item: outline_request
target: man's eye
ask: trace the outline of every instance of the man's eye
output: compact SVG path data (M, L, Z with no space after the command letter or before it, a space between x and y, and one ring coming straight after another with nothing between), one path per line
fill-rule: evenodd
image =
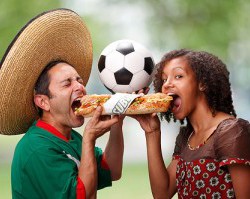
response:
M84 83L82 79L80 79L77 81L81 84L83 84Z
M64 84L64 87L69 87L70 85L70 83L66 83L68 84Z
M72 84L70 83L72 82L69 81L65 82L63 86L66 87L68 87Z

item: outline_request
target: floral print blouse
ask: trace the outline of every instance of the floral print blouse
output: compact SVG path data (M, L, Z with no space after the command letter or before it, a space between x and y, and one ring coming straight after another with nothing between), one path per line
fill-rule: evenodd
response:
M235 198L234 191L230 174L227 168L228 165L233 164L244 164L250 166L250 125L248 121L241 119L231 118L223 121L219 124L217 128L205 143L195 150L191 150L188 146L188 140L191 132L184 128L182 129L177 137L176 142L173 159L178 159L179 161L177 165L176 178L178 197L186 199L189 198L212 198L216 199L223 198Z

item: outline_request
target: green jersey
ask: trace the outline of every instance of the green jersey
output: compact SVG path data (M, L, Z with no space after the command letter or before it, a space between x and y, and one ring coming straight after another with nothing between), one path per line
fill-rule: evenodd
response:
M80 163L81 156L82 136L72 129L71 139L67 140L64 136L53 127L39 120L33 124L19 142L16 147L12 163L11 175L12 193L12 198L51 198L55 199L62 198L76 198L77 194L86 192L78 192L79 185L79 181L84 184L78 177L78 167ZM110 171L103 161L102 150L99 148L95 147L95 155L97 163L98 177L98 189L100 189L112 185Z

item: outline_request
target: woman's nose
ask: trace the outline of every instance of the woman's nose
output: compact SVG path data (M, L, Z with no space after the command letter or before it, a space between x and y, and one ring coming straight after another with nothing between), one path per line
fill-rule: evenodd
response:
M169 77L167 80L163 81L162 90L166 90L173 87L174 86L173 82Z

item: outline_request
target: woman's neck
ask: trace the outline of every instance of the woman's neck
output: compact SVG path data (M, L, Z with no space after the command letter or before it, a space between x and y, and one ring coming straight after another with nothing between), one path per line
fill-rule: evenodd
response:
M190 115L189 120L193 128L195 133L197 134L201 132L207 132L205 131L213 132L221 122L222 121L228 118L234 117L226 113L222 112L215 112L215 114L213 114L211 110L208 106L203 104L204 105L197 106L195 111Z

